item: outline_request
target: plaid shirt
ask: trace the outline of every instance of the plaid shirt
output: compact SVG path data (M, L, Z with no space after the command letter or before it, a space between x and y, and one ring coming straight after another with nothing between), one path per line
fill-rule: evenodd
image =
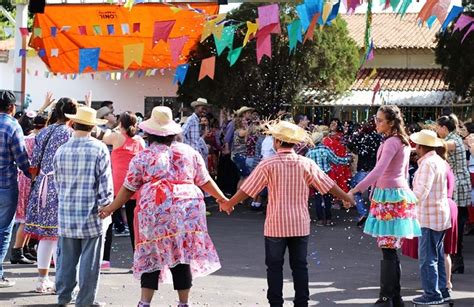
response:
M277 154L260 162L257 167L250 175L241 187L243 192L251 197L255 198L264 187L268 187L269 193L267 211L264 230L264 235L270 237L284 237L307 236L310 232L310 219L308 207L309 187L314 187L323 194L327 193L335 184L313 161L305 157L298 155L291 149L280 149Z
M421 157L418 161L419 168L415 174L413 184L413 190L418 200L417 207L417 217L421 227L428 228L437 231L442 231L451 227L450 210L448 202L447 187L447 164L434 150Z
M344 165L350 165L350 157L339 157L331 150L327 147L321 143L319 143L315 147L311 149L307 152L306 156L316 162L317 165L327 174L331 169L331 164Z
M15 119L6 113L0 113L0 140L1 144L0 149L0 188L8 188L17 185L17 180L18 172L17 167L21 169L23 173L29 176L29 163L28 156L26 151L23 133L21 127Z
M471 205L471 186L469 169L468 168L466 155L464 146L463 141L459 135L455 132L450 132L445 139L447 141L454 141L456 145L455 151L449 152L448 157L448 161L455 176L455 182L456 182L454 190L453 199L458 207L465 207Z
M194 112L186 121L184 125L183 124L183 129L184 143L188 144L189 145L194 149L198 151L199 151L199 140L201 136L200 133L200 124L198 116Z
M92 238L102 235L102 222L98 215L98 208L107 205L113 201L113 183L111 170L110 155L106 145L91 137L72 137L68 142L61 146L55 154L53 164L56 187L58 192L59 211L58 216L59 236L70 238Z

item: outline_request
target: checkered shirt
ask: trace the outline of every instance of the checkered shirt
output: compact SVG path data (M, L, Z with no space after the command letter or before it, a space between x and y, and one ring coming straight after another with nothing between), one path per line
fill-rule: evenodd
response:
M415 174L413 182L413 191L418 200L417 207L417 217L421 227L428 228L437 231L442 231L451 227L450 210L448 202L447 187L447 178L448 166L444 160L433 151L423 155L418 161L419 168Z
M184 125L183 124L183 129L184 143L188 144L189 145L194 149L198 151L199 151L199 140L201 136L200 135L200 124L198 116L194 112L186 121Z
M453 198L458 207L465 207L471 205L471 188L470 175L469 170L467 164L467 160L464 146L463 141L459 135L455 132L451 132L445 139L447 141L454 141L456 145L455 152L449 152L448 159L449 164L451 167L455 176L455 184Z
M109 151L105 144L91 137L72 137L69 141L60 147L55 154L53 162L55 183L58 193L59 210L58 219L59 236L79 239L96 237L102 235L102 222L98 215L98 208L107 205L113 201L113 184Z
M30 166L25 146L23 133L21 127L15 119L6 113L0 113L0 188L9 188L17 185L17 178L18 172L17 167L21 169L25 174L29 174L28 170Z
M305 157L298 155L291 149L280 149L277 154L260 162L241 187L241 190L254 199L264 187L268 187L268 202L267 211L264 229L264 235L270 237L286 237L305 236L310 234L310 219L308 207L309 187L313 187L323 194L327 193L335 184L313 161Z
M331 169L331 164L342 165L349 165L350 161L350 157L340 157L336 155L333 151L321 143L319 143L315 147L311 149L307 152L306 156L316 162L317 165L327 174Z

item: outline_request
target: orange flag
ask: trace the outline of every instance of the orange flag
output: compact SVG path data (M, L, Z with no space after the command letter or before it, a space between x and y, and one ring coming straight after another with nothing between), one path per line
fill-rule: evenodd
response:
M215 78L214 77L215 67L215 56L214 56L202 60L199 76L198 81L202 80L203 78L207 76L211 79Z
M305 35L303 43L304 43L308 40L313 40L315 26L319 18L320 14L321 13L316 13L313 17L313 18L309 26Z

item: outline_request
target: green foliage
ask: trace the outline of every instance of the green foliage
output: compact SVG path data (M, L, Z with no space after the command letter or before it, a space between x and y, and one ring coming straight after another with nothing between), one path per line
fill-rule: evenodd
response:
M189 102L198 97L205 97L213 104L234 109L242 105L252 106L266 113L274 111L282 104L292 104L298 102L298 95L304 87L311 86L332 95L344 92L353 81L358 68L358 50L354 41L349 37L345 22L339 17L333 21L331 26L327 26L321 29L317 26L314 33L314 39L303 44L298 43L295 54L289 55L289 46L286 26L297 17L295 9L295 3L280 3L280 9L281 35L272 34L272 58L263 57L262 61L257 66L256 53L256 39L252 40L243 48L240 58L234 66L230 67L227 58L228 49L216 59L216 64L214 81L207 77L197 82L200 68L200 60L216 54L214 40L211 36L201 44L197 44L189 59L191 64L184 84L178 87L178 100L185 102ZM257 16L258 3L244 3L237 9L228 14L227 19L233 19L239 27L234 39L234 49L241 46L247 29L245 21L254 21Z
M457 95L465 98L469 96L474 98L474 33L471 32L461 44L462 39L468 30L468 26L462 31L457 31L453 32L455 21L447 28L445 32L440 32L437 36L437 46L435 50L436 62L437 63L447 70L446 80L449 84L450 89L455 91ZM474 17L474 11L467 10L465 6L466 14Z

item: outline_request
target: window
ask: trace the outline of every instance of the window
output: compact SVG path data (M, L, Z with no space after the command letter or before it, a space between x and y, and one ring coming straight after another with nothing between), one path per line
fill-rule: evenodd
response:
M161 106L161 105L169 107L173 112L173 116L175 117L179 117L181 111L182 105L177 101L177 97L145 97L144 110L145 112L144 117L149 117L147 115L151 114L152 109L156 106Z

